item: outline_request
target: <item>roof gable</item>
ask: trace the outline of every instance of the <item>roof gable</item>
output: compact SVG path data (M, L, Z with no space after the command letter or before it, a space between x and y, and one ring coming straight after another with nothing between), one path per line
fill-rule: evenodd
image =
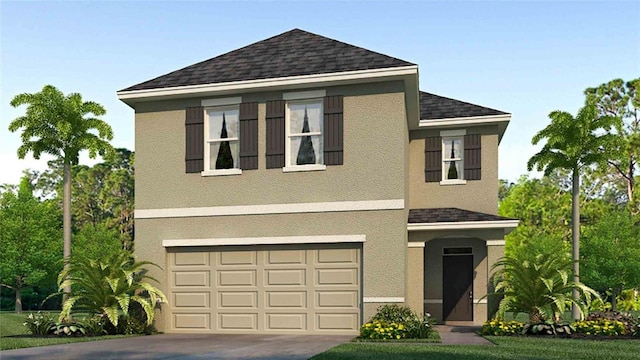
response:
M144 90L173 87L210 84L309 75L410 66L416 65L405 61L298 29L294 29L284 33L175 71L121 90L122 91Z
M508 113L501 111L441 96L421 91L419 95L420 107L420 120L427 120L473 117L499 115L508 115Z

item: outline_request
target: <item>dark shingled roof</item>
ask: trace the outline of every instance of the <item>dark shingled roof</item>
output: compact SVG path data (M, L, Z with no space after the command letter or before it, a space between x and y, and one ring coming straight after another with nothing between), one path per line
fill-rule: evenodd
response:
M411 209L409 213L408 223L430 223L453 222L493 221L518 220L500 216L478 212L455 208L425 208L423 209Z
M120 91L126 91L206 84L318 74L408 66L415 64L298 29L294 29L289 31L244 47L127 88Z
M452 118L481 116L500 115L504 115L509 113L473 104L420 91L420 120L428 120Z

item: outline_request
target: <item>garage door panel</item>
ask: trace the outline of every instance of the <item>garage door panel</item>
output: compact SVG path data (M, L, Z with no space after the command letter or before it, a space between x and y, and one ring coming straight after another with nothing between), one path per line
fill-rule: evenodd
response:
M224 292L220 291L222 292L218 292L218 300L219 308L235 308L239 307L246 308L258 308L258 295L257 291L249 292Z
M319 264L328 263L334 264L337 263L357 263L358 258L356 249L318 249L317 252L317 261Z
M267 258L266 264L270 265L289 264L306 264L306 250L272 250L265 253Z
M276 292L266 291L266 301L267 299L266 307L274 307L297 308L306 308L307 299L307 291L291 292Z
M220 252L219 261L219 265L256 265L256 251L230 251L228 252Z
M358 306L358 293L355 289L354 291L316 291L316 307L321 308L332 308L336 307L343 308L354 308Z
M266 285L273 286L293 285L297 285L301 286L306 285L306 269L290 269L292 270L279 269L265 270L266 280Z
M174 266L205 265L209 265L209 253L203 252L186 252L184 253L175 253L174 260Z
M351 285L358 284L358 273L357 269L353 268L354 269L316 269L316 279L315 284L320 286L325 285Z
M210 271L177 271L173 273L173 285L177 287L208 287L210 283L209 281L210 275Z
M218 318L218 330L258 330L258 323L257 321L258 317L258 313L219 313Z
M307 330L307 314L305 313L291 314L293 313L284 314L270 313L266 314L266 328L270 330Z
M317 330L350 330L358 328L357 314L324 313L316 314L316 322Z
M219 270L218 273L218 281L217 286L222 287L247 286L256 286L256 270Z
M210 313L175 313L173 317L174 324L174 328L178 330L210 330Z
M173 302L174 307L179 308L209 308L210 304L210 292L186 292L182 293L176 292L173 293L174 297Z

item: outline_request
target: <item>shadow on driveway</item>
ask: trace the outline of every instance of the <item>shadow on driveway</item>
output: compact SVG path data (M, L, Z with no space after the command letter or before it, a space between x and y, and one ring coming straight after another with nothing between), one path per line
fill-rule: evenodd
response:
M76 359L273 359L306 359L340 344L349 342L351 336L295 335L204 335L182 334L163 334L159 335L146 336L58 345L4 351L0 351L0 359L4 360L59 359L69 360Z

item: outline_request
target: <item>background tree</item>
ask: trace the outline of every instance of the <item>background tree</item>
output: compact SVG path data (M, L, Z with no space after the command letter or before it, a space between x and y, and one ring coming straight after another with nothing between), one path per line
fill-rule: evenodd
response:
M33 188L27 177L23 177L19 187L16 192L12 191L5 191L0 198L0 246L2 257L0 264L0 279L1 285L15 291L15 313L21 313L23 309L22 296L24 290L34 286L43 285L48 282L55 281L55 275L62 265L60 261L61 250L60 213L53 202L49 201L41 202L33 196Z
M634 224L629 214L625 211L617 210L606 215L591 227L586 230L583 242L583 250L581 259L583 271L582 278L585 284L603 293L610 292L612 309L617 311L616 299L623 289L640 287L640 224Z
M616 136L615 141L609 149L609 158L606 163L608 171L614 174L626 184L627 197L632 210L637 213L640 209L637 205L634 197L635 187L635 174L638 167L638 160L640 156L640 91L640 78L625 82L621 79L615 79L594 88L586 88L585 93L588 100L596 104L599 115L616 117L622 120L615 125Z
M11 106L16 107L27 105L26 114L15 119L9 124L9 129L12 133L22 128L21 138L22 143L17 152L20 159L24 158L30 151L35 159L39 159L42 153L49 154L63 160L63 255L65 259L69 259L71 252L71 166L79 162L79 153L84 150L88 150L90 158L95 158L98 154L103 156L113 149L109 142L113 137L112 129L107 123L96 117L106 114L105 110L100 104L90 101L83 101L80 93L72 93L66 96L54 86L46 85L41 92L33 93L23 93L15 96L11 102ZM67 294L72 289L67 289Z
M579 284L579 254L580 210L579 206L580 184L580 171L585 167L593 164L605 162L607 159L603 149L608 148L614 141L614 136L607 131L617 125L619 119L611 116L599 116L594 102L588 102L585 106L579 110L575 118L569 113L562 111L554 111L550 113L551 123L533 137L532 144L536 145L543 139L547 141L541 150L530 158L527 164L529 172L535 167L539 171L544 171L545 175L550 175L555 169L565 169L572 172L572 253L574 282ZM580 316L580 311L574 302L572 309L572 317L577 320ZM579 295L578 290L574 288L573 297L577 301Z

